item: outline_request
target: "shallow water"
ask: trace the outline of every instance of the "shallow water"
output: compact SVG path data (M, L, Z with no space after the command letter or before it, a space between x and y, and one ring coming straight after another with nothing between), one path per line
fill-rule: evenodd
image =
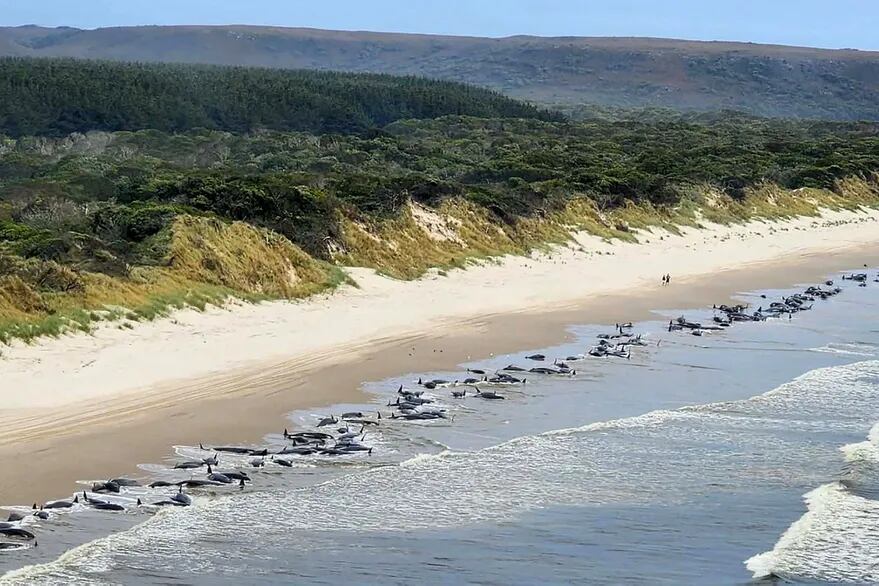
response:
M499 390L506 400L453 399L448 388L433 392L453 416L438 422L385 421L365 439L376 451L343 460L304 457L293 469L269 465L252 473L255 483L244 491L195 492L195 506L148 515L141 513L113 514L77 511L38 524L39 549L0 553L0 568L11 570L2 581L23 584L68 583L123 584L449 583L527 584L548 583L740 584L771 573L796 582L879 582L879 428L879 285L859 289L846 282L844 293L788 320L736 325L725 332L698 337L665 331L664 324L681 311L662 312L655 322L636 324L650 345L633 349L632 360L592 359L577 363L574 377L529 377L525 386ZM366 385L377 397L373 411L418 377L464 378L461 373L411 373ZM540 351L552 358L581 353L605 327L575 326L573 343ZM494 369L510 363L525 364L533 350L469 366ZM313 425L320 413L292 413L290 423ZM222 457L224 469L247 464L249 457ZM198 448L177 446L177 454L200 456ZM687 311L688 318L705 319L711 311ZM766 303L754 294L742 297L756 304ZM144 469L163 475L161 466Z

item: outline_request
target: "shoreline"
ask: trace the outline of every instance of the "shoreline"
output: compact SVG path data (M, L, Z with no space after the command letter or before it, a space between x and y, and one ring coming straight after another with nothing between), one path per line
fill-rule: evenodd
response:
M834 212L823 220L808 218L785 223L762 223L688 232L684 237L647 235L645 245L607 244L580 237L582 247L609 254L576 252L562 247L546 257L506 258L500 263L411 282L394 281L355 270L363 288L301 303L277 302L204 312L184 311L159 322L139 325L133 330L103 330L92 336L69 336L28 347L4 348L0 364L0 379L12 382L0 390L3 402L0 460L13 473L0 480L0 496L5 504L28 503L73 493L75 480L138 473L137 464L165 460L174 444L257 441L267 432L280 431L289 411L369 400L360 389L362 383L408 372L452 369L462 362L563 342L570 324L643 320L655 309L699 307L725 301L737 292L817 280L829 273L879 261L879 213L868 213ZM659 287L659 274L672 273L672 286ZM236 339L252 344L218 350ZM144 370L146 355L160 363ZM262 360L245 359L262 351ZM308 331L309 341L296 339ZM734 268L724 266L735 258Z

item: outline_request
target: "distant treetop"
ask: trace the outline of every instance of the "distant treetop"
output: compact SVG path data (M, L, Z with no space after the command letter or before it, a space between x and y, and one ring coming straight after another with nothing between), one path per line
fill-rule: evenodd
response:
M261 129L323 133L362 133L402 119L430 119L452 114L491 118L523 118L554 120L560 116L480 87L453 82L387 75L193 65L139 64L62 59L0 58L0 133L13 136L36 135L62 136L74 132L154 129L172 133L198 128L243 132Z

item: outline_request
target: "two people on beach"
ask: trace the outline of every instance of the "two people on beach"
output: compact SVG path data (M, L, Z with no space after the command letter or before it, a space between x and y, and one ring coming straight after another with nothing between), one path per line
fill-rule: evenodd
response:
M667 285L670 284L670 280L671 280L670 274L665 274L667 275L662 276L662 283L663 285Z

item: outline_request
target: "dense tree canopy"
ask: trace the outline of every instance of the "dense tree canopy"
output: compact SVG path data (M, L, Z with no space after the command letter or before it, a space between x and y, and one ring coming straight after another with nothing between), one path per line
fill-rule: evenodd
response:
M589 196L606 208L632 201L674 206L691 186L709 184L739 198L746 188L768 180L786 187L833 187L837 179L852 176L872 177L879 166L879 125L773 121L730 114L692 117L643 114L579 123L454 117L392 123L370 136L334 135L266 131L241 135L204 130L172 135L153 131L76 135L61 139L25 138L0 142L0 241L21 255L60 260L103 270L114 270L100 250L133 263L158 261L156 250L144 245L180 212L215 215L275 229L315 255L325 254L324 239L337 237L339 213L370 218L392 217L409 198L431 206L451 197L465 198L484 207L502 223L556 209L575 196Z
M11 136L38 135L60 136L73 132L154 129L173 133L198 128L245 132L260 128L328 133L360 133L402 119L422 119L454 114L478 116L552 119L556 116L489 90L463 84L412 77L397 77L385 75L182 65L138 64L48 59L0 58L0 132Z

